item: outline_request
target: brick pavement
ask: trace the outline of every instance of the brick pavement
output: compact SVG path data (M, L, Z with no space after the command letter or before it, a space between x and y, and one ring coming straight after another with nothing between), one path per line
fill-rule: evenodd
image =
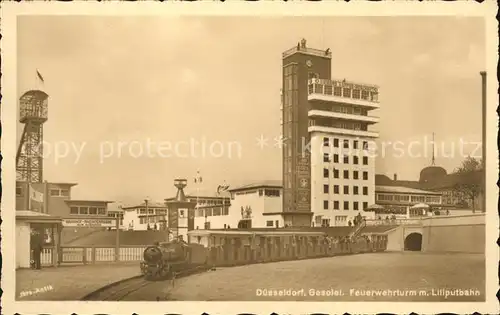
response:
M26 269L22 269L16 270L16 300L21 301L50 300L80 300L83 296L108 284L140 274L139 264L135 262L133 263L118 263L87 265L57 267L44 268L40 270Z
M473 254L436 254L397 252L399 253L375 253L304 260L242 266L200 274L176 280L175 287L164 287L160 298L170 300L235 301L275 300L290 301L485 301L485 255ZM370 290L400 290L405 293L411 290L424 290L430 294L426 296L361 296L350 293L351 288L366 292ZM457 296L448 297L432 295L431 290L444 289L477 289L481 296ZM277 290L290 289L298 293L294 296L257 296L257 289ZM309 289L317 290L321 294L329 294L331 288L342 292L343 296L311 296Z

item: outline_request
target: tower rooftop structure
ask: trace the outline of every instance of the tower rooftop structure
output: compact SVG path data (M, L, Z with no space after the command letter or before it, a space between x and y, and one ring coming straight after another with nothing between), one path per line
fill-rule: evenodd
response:
M20 116L19 120L24 126L16 156L17 181L38 182L43 182L43 125L48 119L48 94L40 90L29 90L22 95L19 100L19 110Z
M302 39L297 45L289 49L282 53L282 58L284 59L292 55L297 53L319 57L330 59L332 58L332 54L330 50L330 49L323 50L307 47L307 43L305 39Z

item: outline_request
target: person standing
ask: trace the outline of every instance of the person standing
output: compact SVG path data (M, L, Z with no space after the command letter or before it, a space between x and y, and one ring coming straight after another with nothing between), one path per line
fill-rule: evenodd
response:
M33 255L34 266L33 267L39 270L41 269L41 256L43 248L43 244L42 243L43 239L40 232L35 229L32 229L31 234L31 238L30 242Z

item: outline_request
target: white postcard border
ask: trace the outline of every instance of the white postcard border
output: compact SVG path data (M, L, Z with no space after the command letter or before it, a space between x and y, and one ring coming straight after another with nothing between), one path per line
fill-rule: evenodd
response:
M498 236L498 222L497 210L498 190L496 186L498 170L496 141L498 120L496 109L498 104L496 71L498 42L497 31L498 24L494 17L498 9L495 1L486 1L481 4L471 1L443 2L425 2L387 1L382 3L360 2L343 2L327 1L310 3L301 1L283 2L261 1L257 3L208 1L195 3L165 2L116 3L80 2L71 3L47 2L2 3L1 13L2 87L2 149L3 161L2 166L3 202L2 221L2 248L3 264L2 268L3 310L5 314L33 314L41 312L52 314L79 313L140 314L165 313L198 314L205 312L209 314L249 313L262 314L278 313L303 314L319 312L326 313L379 313L383 312L400 313L433 313L444 312L467 313L477 312L486 313L499 311L495 295L498 289L497 271L499 258L498 249L495 243ZM327 15L346 16L414 16L418 15L435 16L445 15L484 16L487 24L487 66L488 78L487 157L487 196L486 233L486 274L487 302L434 303L394 302L204 302L36 302L14 302L15 271L15 255L9 254L14 251L15 223L15 165L17 106L16 80L16 15L60 15L225 15L294 15L323 16Z

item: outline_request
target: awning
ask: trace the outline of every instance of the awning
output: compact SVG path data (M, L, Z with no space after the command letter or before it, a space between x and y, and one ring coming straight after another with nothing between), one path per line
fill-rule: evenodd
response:
M16 221L18 220L27 222L32 223L37 223L58 224L62 224L62 219L59 217L39 212L28 210L16 210Z

